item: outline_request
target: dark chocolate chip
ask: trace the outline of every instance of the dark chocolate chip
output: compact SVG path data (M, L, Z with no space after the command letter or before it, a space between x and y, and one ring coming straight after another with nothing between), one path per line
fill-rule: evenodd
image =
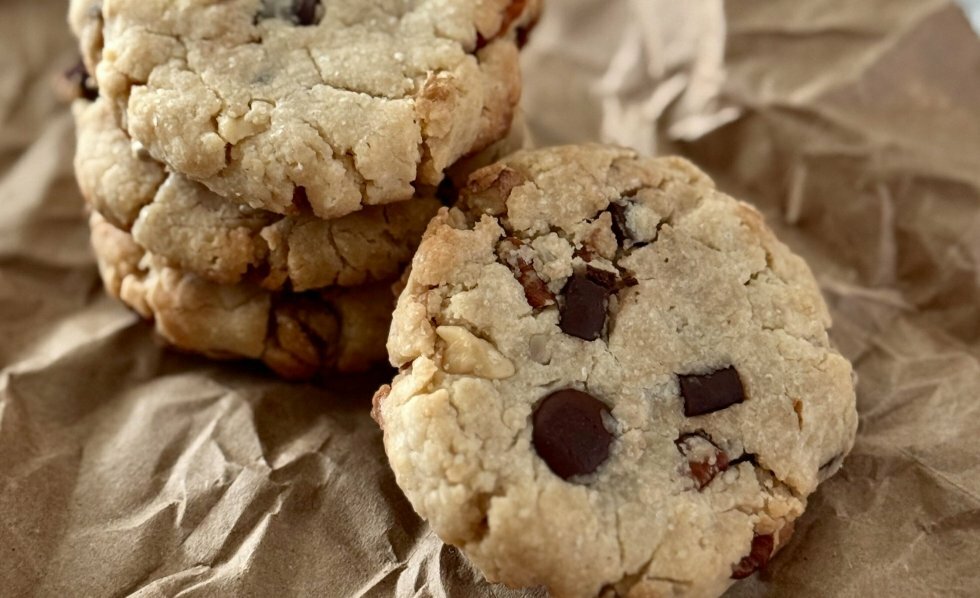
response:
M605 272L590 267L584 272L575 273L570 279L563 290L565 300L560 316L560 327L566 334L589 341L599 339L607 318L607 299L615 287L615 274Z
M64 78L68 81L72 88L72 93L74 97L83 98L89 101L95 101L99 96L99 92L83 61L81 59L70 69L64 73Z
M727 470L729 466L729 459L727 454L722 450L703 432L683 434L674 442L682 455L687 457L691 475L698 485L698 491L703 490L718 474Z
M750 552L747 556L743 557L739 563L733 567L731 579L742 579L751 575L756 571L765 567L771 558L774 546L774 537L770 534L765 535L755 535L752 541Z
M317 9L321 0L294 0L293 9L298 25L303 26L308 26L316 24L317 14Z
M556 392L544 398L537 406L532 417L533 429L532 440L536 451L554 473L565 480L575 476L593 473L608 459L613 436L606 428L603 421L604 416L611 417L608 407L593 396L575 389L564 389Z
M679 375L681 394L684 400L684 412L687 417L699 416L715 412L743 402L745 398L744 389L737 370L733 366L706 374L700 375Z

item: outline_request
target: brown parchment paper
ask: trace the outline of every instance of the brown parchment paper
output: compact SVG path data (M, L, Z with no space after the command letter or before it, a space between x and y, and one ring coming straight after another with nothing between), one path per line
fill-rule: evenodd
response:
M763 573L731 589L729 596L980 596L980 41L953 3L936 0L552 0L526 57L526 116L539 144L600 139L655 152L680 152L705 165L725 189L760 205L785 240L810 260L833 308L835 340L858 369L861 425L857 446L841 472L814 495L792 542ZM459 554L433 537L402 498L386 466L378 432L367 413L373 387L388 374L334 380L327 389L284 384L251 364L217 364L163 350L144 323L102 294L89 246L81 201L71 176L73 134L67 108L52 95L52 80L74 61L75 50L64 22L65 0L0 0L0 596L419 596L531 596L484 583Z

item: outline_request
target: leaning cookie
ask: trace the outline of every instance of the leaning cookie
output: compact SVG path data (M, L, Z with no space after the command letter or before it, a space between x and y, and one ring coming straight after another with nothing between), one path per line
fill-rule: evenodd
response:
M365 2L361 0L255 0L170 2L139 0L72 0L70 20L102 93L110 102L126 132L158 160L227 199L279 213L298 213L308 204L319 218L336 218L368 206L410 199L417 185L437 186L448 166L505 136L520 95L519 40L539 15L539 0L410 0L406 2Z
M133 147L133 143L115 123L105 99L93 101L77 100L74 107L78 138L75 169L80 188L88 203L112 224L132 234L133 241L174 268L196 274L219 284L238 284L245 279L258 280L263 287L274 290L287 286L295 292L332 286L354 286L397 277L410 260L426 226L441 204L434 196L421 194L410 201L371 207L328 222L310 215L285 216L225 201L201 185L178 174L168 173L164 166Z
M155 322L156 330L166 341L183 350L221 359L254 359L263 361L278 374L287 379L311 379L334 371L353 372L365 370L384 360L384 344L394 300L389 285L382 283L357 288L305 293L271 293L251 284L219 285L165 266L135 243L128 234L114 227L96 213L91 216L92 242L106 289L142 316Z
M628 150L593 145L522 152L473 175L457 209L442 211L426 232L396 310L388 345L391 361L402 372L375 396L375 417L383 427L386 450L398 482L416 510L442 539L461 548L489 579L513 586L545 586L556 596L718 596L734 581L763 567L789 536L817 484L836 471L853 444L857 423L851 366L828 341L829 314L808 266L773 236L756 210L717 191L708 177L684 160L643 158Z

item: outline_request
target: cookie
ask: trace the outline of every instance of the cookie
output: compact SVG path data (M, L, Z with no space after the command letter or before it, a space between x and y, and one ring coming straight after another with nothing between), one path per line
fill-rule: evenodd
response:
M517 586L544 586L557 596L718 596L734 581L761 569L786 540L819 482L835 472L853 444L857 423L851 365L829 343L829 313L807 264L776 239L755 209L718 191L709 178L683 159L641 157L629 150L591 145L522 152L473 174L456 210L444 209L427 229L394 315L388 350L399 375L375 396L375 414L396 479L416 510L442 539L461 548L490 580Z
M518 59L519 32L531 26L539 11L539 0L330 0L255 0L167 2L163 0L73 0L69 17L104 96L111 102L125 131L156 159L227 199L279 213L294 214L309 209L319 218L337 218L363 207L410 199L418 185L437 186L447 166L505 136L521 93Z
M294 292L333 286L357 286L398 276L411 258L427 223L441 205L432 192L405 202L370 207L329 222L309 214L286 216L229 202L182 175L169 173L163 165L133 147L133 143L115 123L106 101L101 98L93 103L79 100L74 105L78 134L75 169L81 190L89 203L113 225L131 233L135 242L173 268L195 274L219 284L237 284L249 279L272 291L287 286Z
M106 289L143 317L154 321L157 332L168 342L179 349L220 359L253 359L262 361L278 374L287 379L311 379L334 372L360 372L385 359L384 345L394 300L389 283L380 283L357 288L305 293L269 292L253 284L219 285L166 266L134 242L131 236L94 213L91 217L92 242Z
M101 60L102 50L104 44L103 37L102 0L70 0L68 10L68 21L73 33L78 41L81 54L81 67L88 73L94 73L97 66Z

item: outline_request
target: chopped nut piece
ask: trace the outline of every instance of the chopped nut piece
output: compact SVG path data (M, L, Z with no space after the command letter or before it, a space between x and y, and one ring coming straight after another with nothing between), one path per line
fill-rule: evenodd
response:
M750 553L741 559L739 563L733 567L732 579L742 579L751 575L756 571L765 567L772 555L774 546L774 539L772 535L756 535L753 539L751 544Z
M681 454L688 458L689 466L691 475L697 484L699 491L703 490L718 474L728 469L730 462L728 455L717 446L702 432L683 435L674 442Z
M505 253L504 260L524 289L526 298L530 307L537 309L556 304L555 297L546 284L534 268L533 263L518 253L521 248L525 246L524 242L516 238L507 238L500 246Z
M487 341L477 337L463 327L455 326L441 326L436 329L436 333L446 344L442 359L443 368L447 373L462 375L472 375L492 379L503 379L511 376L516 372L513 363L505 357Z

